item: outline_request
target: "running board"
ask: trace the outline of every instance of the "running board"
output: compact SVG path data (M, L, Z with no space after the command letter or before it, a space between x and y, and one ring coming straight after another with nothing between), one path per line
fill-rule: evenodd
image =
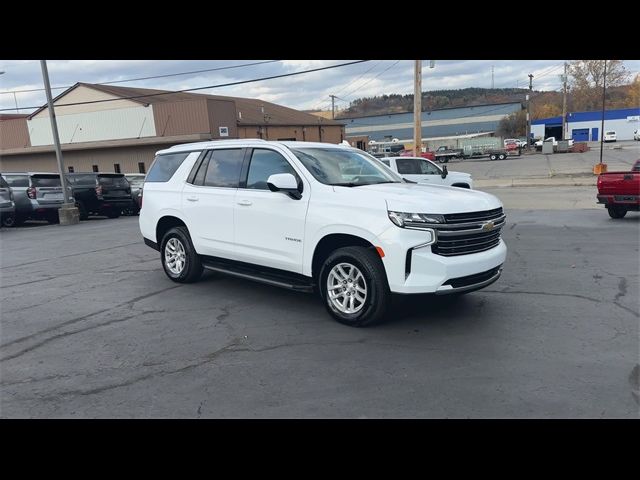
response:
M252 267L247 264L239 264L216 260L210 259L203 260L202 264L205 269L237 277L287 289L310 293L314 291L314 285L310 278L297 274L258 266Z

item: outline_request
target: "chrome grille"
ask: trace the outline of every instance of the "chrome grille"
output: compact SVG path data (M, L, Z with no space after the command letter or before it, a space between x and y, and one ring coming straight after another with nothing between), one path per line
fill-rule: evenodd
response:
M482 252L496 247L500 241L501 228L505 225L506 218L501 207L493 210L445 215L446 224L434 225L429 226L437 231L437 242L431 246L433 253L443 256L456 256ZM493 228L486 230L485 224L493 221Z

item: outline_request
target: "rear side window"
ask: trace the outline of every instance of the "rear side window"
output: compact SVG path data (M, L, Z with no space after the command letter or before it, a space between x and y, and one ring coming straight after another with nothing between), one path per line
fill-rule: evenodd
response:
M39 175L37 176L35 175L31 177L31 183L33 187L61 187L61 182L59 175Z
M168 182L189 154L191 152L180 152L180 153L157 155L145 179L146 182Z
M398 173L403 174L421 174L419 162L417 159L396 159L396 162Z
M6 176L5 179L7 183L10 187L28 187L29 185L28 175L11 175L10 176Z
M124 188L129 187L129 183L124 176L98 176L98 183L105 186L115 188Z
M213 150L209 161L205 178L205 186L237 188L239 184L240 174L244 153L244 149L221 149L217 150Z

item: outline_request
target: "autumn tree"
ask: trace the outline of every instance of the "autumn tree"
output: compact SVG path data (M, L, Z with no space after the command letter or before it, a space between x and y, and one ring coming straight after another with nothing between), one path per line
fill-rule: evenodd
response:
M526 117L526 113L523 109L519 111L511 114L501 119L498 126L497 133L504 138L509 138L526 137L526 130L527 126Z
M605 77L605 60L578 60L570 63L569 68L570 79L571 107L573 111L587 111L596 110L601 107L602 97L602 93ZM606 60L606 87L613 87L625 84L628 80L629 74L621 60Z

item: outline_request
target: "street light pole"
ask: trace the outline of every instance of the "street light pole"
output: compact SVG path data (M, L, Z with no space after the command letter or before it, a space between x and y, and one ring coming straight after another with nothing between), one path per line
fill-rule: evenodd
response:
M602 164L603 154L603 149L604 127L605 106L606 92L606 78L607 66L607 62L605 59L604 64L603 86L602 107L602 115L601 126L600 137L601 135L600 142L600 159L599 163Z
M63 160L52 97L46 60L41 60L41 66L49 113L56 156L63 194L63 203L61 207L58 211L60 224L63 225L75 224L79 222L79 214L78 210L75 206L75 202L72 194L67 184L67 180L65 174Z
M418 157L421 155L422 139L421 116L421 95L422 87L421 89L422 77L422 60L415 60L414 71L414 156Z

